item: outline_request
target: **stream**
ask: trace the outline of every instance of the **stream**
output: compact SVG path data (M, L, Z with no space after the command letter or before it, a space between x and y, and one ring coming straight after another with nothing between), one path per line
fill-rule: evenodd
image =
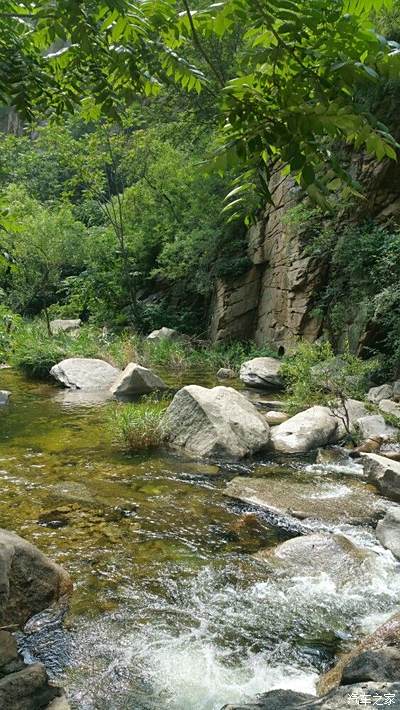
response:
M30 621L19 640L27 660L43 660L53 678L65 685L71 706L77 710L219 710L226 703L242 702L273 688L289 688L313 693L318 675L329 666L335 654L371 630L399 608L400 578L398 562L377 543L372 527L364 526L339 526L357 545L373 554L373 563L356 565L350 575L338 575L334 569L282 572L270 570L252 554L295 536L296 531L256 507L242 505L223 494L227 483L234 476L275 475L290 484L291 475L305 480L314 475L316 492L330 488L333 498L357 472L352 462L347 466L315 465L312 458L277 460L271 454L246 463L212 465L190 461L163 451L128 456L112 446L106 422L112 402L85 402L51 384L32 381L11 370L1 370L0 387L12 391L11 405L0 412L0 526L21 534L68 570L75 584L70 609L64 620L57 611L46 612ZM215 385L205 372L189 378L199 384Z

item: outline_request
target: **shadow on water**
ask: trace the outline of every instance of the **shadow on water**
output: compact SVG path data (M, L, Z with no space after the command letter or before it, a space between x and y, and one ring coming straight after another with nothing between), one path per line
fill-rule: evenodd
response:
M74 709L217 710L226 702L240 702L270 688L288 687L312 692L317 674L328 664L342 641L360 632L360 625L373 615L386 615L396 606L400 585L396 565L390 555L377 551L377 562L372 569L360 567L351 580L337 580L328 573L312 575L272 573L250 554L294 535L253 509L231 503L223 494L226 481L236 475L251 475L255 463L219 466L184 460L161 451L139 456L127 456L113 449L105 426L110 402L73 403L50 384L28 381L12 371L1 371L1 386L13 391L11 406L0 414L0 525L24 536L69 570L76 586L64 628L56 611L47 613L31 621L21 642L28 658L42 658L55 677L63 679ZM307 476L310 461L289 463L261 461L265 474ZM373 549L374 541L370 531L358 531L358 540Z

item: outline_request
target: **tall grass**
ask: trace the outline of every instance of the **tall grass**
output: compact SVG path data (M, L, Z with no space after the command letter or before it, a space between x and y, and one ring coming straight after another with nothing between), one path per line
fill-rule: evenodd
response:
M114 443L131 452L135 452L157 447L162 444L164 437L162 423L164 413L168 405L168 401L164 399L157 401L151 398L143 398L143 400L137 403L117 404L110 415L109 424L109 430Z
M269 346L259 348L250 342L237 342L229 344L209 344L198 346L188 341L175 341L163 340L155 342L146 341L137 334L127 331L117 334L86 325L73 334L61 333L49 336L45 323L38 319L34 321L22 321L12 332L10 351L7 360L32 377L46 377L54 364L66 358L77 357L100 358L121 369L131 361L149 367L157 367L178 372L193 369L216 371L222 367L229 367L237 372L244 361L253 357L277 355Z

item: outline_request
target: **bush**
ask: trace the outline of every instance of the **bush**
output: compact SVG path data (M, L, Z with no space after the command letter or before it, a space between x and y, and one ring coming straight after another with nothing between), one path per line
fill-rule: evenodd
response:
M290 413L294 413L317 404L327 406L336 414L344 411L344 423L347 429L345 405L346 399L362 397L368 385L368 380L377 366L377 360L363 361L350 353L348 349L338 357L334 356L332 347L328 342L312 344L303 340L298 346L294 354L287 357L282 366L281 372L287 384L288 393L287 408Z
M121 404L116 405L110 417L109 424L111 435L115 443L132 452L144 450L160 446L164 438L162 426L162 420L165 410L168 405L168 401L164 399L157 401L150 397L137 403Z

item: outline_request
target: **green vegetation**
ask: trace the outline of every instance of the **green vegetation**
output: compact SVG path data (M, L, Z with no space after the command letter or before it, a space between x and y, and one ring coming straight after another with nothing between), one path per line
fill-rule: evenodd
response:
M267 347L258 348L249 342L238 342L231 344L199 344L191 340L174 341L164 340L149 342L129 330L125 330L119 333L100 329L94 326L83 326L74 334L61 332L54 335L48 333L45 320L25 321L4 309L4 316L0 313L0 360L8 362L33 377L46 378L52 366L63 359L71 357L92 357L102 359L122 369L130 362L136 362L145 366L177 372L193 369L210 371L214 375L220 367L228 367L238 372L240 366L244 360L259 356L275 355L274 351Z
M377 368L377 362L373 360L363 361L346 351L338 357L334 355L331 345L327 342L312 344L304 341L299 343L294 353L286 358L282 366L281 371L287 385L288 393L287 406L289 412L293 414L307 407L318 405L328 406L334 414L341 417L347 431L349 432L349 424L346 406L346 400L350 398L362 399L368 386L370 377Z
M118 445L132 452L134 452L156 447L162 444L164 437L162 426L162 422L163 416L168 405L168 400L162 399L157 401L154 397L144 397L140 402L124 404L117 404L110 415L109 422L109 428L113 441Z
M355 189L351 178L330 151L330 141L341 140L378 156L395 158L396 142L356 96L359 86L373 84L398 75L398 59L392 45L370 25L371 12L390 8L392 0L340 0L336 2L297 0L256 0L233 0L209 4L200 0L177 2L173 0L117 1L63 0L62 11L47 0L4 1L0 21L0 96L30 118L36 112L62 115L82 105L86 121L107 116L119 120L122 105L130 105L138 94L149 97L161 94L172 79L178 91L211 93L217 106L220 97L222 110L218 158L220 166L240 162L244 168L228 198L229 209L244 206L247 213L255 190L270 197L268 178L282 161L316 200L343 184ZM323 179L318 177L321 165L325 168Z
M399 241L397 227L350 223L350 201L358 202L363 188L354 181L349 163L349 151L362 151L378 161L395 159L398 146L391 120L398 90L400 63L396 39L399 9L389 0L256 0L227 0L218 4L199 0L100 0L63 0L61 7L45 0L4 0L0 14L0 111L4 130L0 135L0 300L13 322L0 326L0 355L33 375L44 376L57 359L75 355L103 357L122 367L129 359L169 369L238 367L245 358L271 351L240 343L210 348L196 345L207 339L213 293L219 279L235 279L249 269L246 231L251 216L266 200L273 201L271 178L290 173L301 192L303 203L287 216L288 229L300 230L308 254L327 263L328 284L314 308L328 328L335 350L358 339L347 328L346 318L352 309L363 313L373 335L364 345L363 355L385 354L387 370L397 371L400 353ZM78 337L48 335L35 320L57 318L81 318L85 325ZM142 337L160 326L172 327L190 336L190 342L147 346Z

